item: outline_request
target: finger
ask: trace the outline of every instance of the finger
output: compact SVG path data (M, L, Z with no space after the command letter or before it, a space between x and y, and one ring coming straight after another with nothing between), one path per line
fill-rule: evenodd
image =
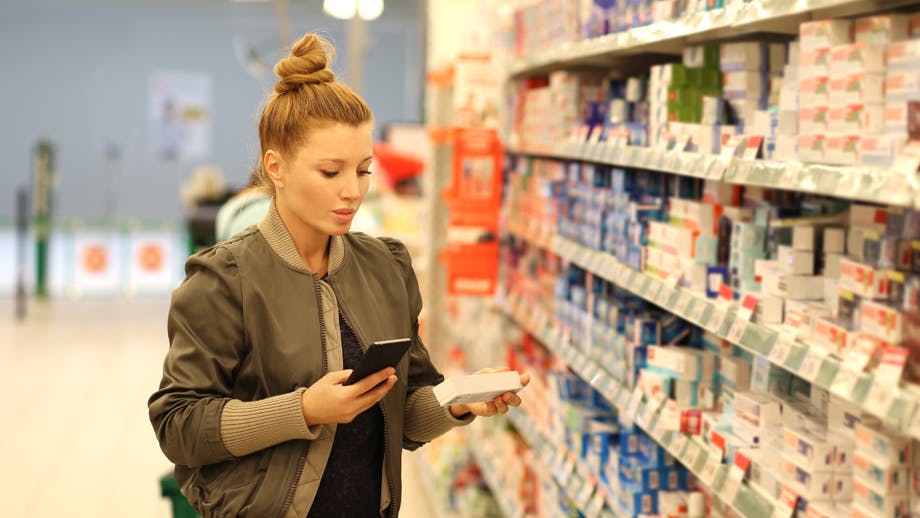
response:
M364 393L357 398L358 404L365 410L369 408L385 397L395 384L398 376L392 375L374 388Z
M503 394L502 398L507 405L517 407L521 405L522 401L520 397L513 393L509 392L504 394Z
M359 394L364 394L385 381L391 376L395 374L395 370L391 366L369 375L363 379L357 382L353 385Z
M493 416L497 413L497 409L495 403L491 401L485 403L486 411L486 416Z
M500 396L492 402L495 406L497 413L503 414L508 412L508 405L504 403L504 402Z
M325 377L334 384L341 384L346 381L353 371L352 369L345 369L347 370L334 371L327 373Z
M493 369L489 368L484 368L474 372L474 376L476 374L485 374L495 372Z
M524 373L526 374L521 375L521 384L522 386L526 386L530 383L531 379L531 375L528 373Z

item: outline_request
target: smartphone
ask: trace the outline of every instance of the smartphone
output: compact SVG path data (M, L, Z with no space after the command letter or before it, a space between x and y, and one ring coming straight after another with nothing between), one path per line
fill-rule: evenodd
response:
M344 383L344 385L350 385L359 381L367 376L387 367L396 367L411 345L411 340L407 338L398 339L374 342L367 350L359 363L350 376Z

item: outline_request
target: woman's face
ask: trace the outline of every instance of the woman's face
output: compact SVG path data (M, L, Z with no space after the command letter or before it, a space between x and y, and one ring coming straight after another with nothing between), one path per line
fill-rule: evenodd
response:
M293 157L283 157L271 150L266 152L264 165L275 183L277 207L290 231L296 236L322 238L346 233L369 188L369 169L373 156L372 123L356 126L334 123L312 132L305 145L301 146Z

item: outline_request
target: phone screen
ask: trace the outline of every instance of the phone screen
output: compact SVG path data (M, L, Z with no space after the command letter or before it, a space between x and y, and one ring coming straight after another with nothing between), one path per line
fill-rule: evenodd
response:
M391 340L374 342L365 353L358 365L353 371L349 378L344 383L344 385L350 385L362 379L367 376L387 367L396 367L411 345L411 340L406 338Z

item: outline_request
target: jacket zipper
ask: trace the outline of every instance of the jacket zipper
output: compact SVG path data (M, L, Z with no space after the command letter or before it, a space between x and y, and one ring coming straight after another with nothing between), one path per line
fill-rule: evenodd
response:
M318 277L314 274L312 274L317 304L320 327L322 362L321 378L328 372L328 364L326 348L326 330L323 312L322 295ZM299 481L302 476L306 461L307 455L305 451L300 458L297 471L292 485L289 490L283 506L279 515L280 518L284 517L294 498Z
M381 400L376 404L380 409L383 416L384 426L384 467L389 480L387 485L390 493L390 500L389 511L391 516L397 502L397 496L394 489L394 481L397 480L393 475L391 471L392 467L392 463L390 459L389 436L389 421L388 414ZM360 337L345 315L344 308L339 303L340 313L340 317L346 326L351 332L358 342L363 352L368 351Z

